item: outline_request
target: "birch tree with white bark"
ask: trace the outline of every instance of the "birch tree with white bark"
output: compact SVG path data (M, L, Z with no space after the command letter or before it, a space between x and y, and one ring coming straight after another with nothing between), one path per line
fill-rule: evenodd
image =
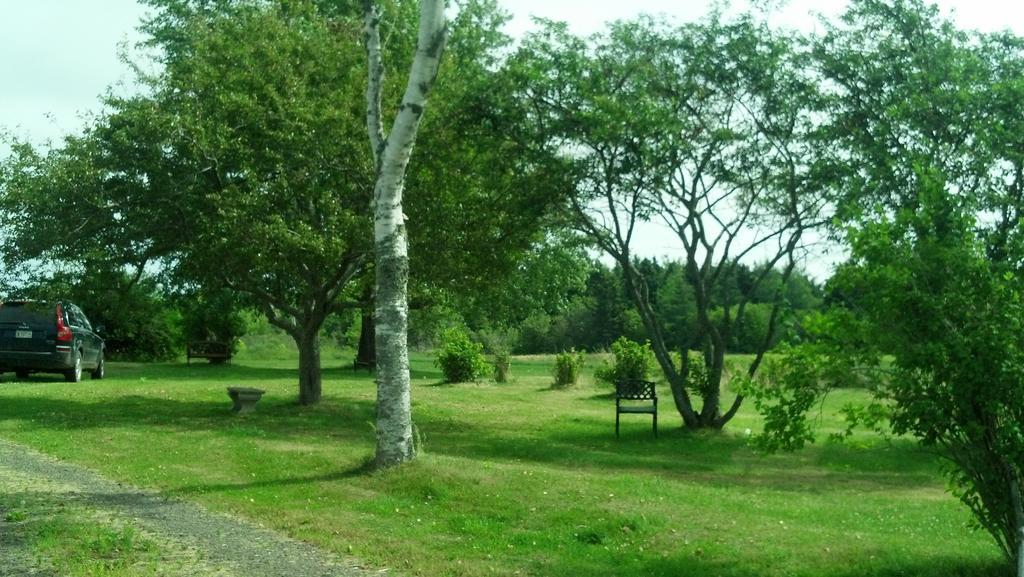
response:
M377 439L375 465L381 469L414 460L416 450L413 433L407 337L408 329L408 282L409 270L407 233L403 208L403 192L405 176L429 94L435 82L448 33L443 0L421 0L416 50L404 92L390 131L385 133L381 102L385 71L380 28L382 13L377 1L364 0L364 37L368 63L368 80L366 94L368 134L376 165L376 182L373 195L375 270L376 277L375 336L377 356Z

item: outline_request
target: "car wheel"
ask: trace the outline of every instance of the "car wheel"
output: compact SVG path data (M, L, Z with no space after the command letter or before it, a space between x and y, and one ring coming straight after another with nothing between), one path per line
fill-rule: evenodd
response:
M105 375L105 367L104 356L103 351L100 350L96 367L91 373L91 378L95 380L103 379Z
M64 372L65 380L68 382L80 382L82 373L82 365L81 352L76 349L74 359L74 367Z
M15 373L17 378L22 380L27 378L29 375L29 371L25 370L16 370Z

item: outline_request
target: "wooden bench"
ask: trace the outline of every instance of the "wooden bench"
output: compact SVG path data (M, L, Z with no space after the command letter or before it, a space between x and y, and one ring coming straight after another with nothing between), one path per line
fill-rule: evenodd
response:
M653 426L654 436L657 437L657 397L655 383L650 381L640 380L624 380L615 383L616 417L615 431L618 439L619 431L620 414L651 414L653 418ZM632 404L633 401L644 402L645 404ZM625 400L629 404L622 404Z
M230 344L216 341L194 341L187 344L187 364L190 364L192 358L203 358L208 359L211 363L218 364L230 360L232 356Z

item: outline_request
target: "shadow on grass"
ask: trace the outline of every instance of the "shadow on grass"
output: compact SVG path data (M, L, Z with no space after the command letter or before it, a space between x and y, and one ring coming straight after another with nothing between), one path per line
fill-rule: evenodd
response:
M424 383L416 383L416 386L426 387L433 388L457 388L461 386L475 384L473 383L464 383L466 382L457 383L447 382L443 380L437 380L439 381ZM412 379L416 379L415 375Z
M1008 564L995 561L966 560L953 554L923 559L917 557L911 561L901 562L890 559L883 564L860 560L844 572L830 572L829 577L1009 577L1012 573ZM760 577L765 574L794 574L782 567L770 568L756 572L747 567L738 567L739 563L709 559L692 555L681 555L651 561L638 573L653 577L672 577L684 575L714 575L722 577Z
M765 456L751 450L743 437L723 432L689 432L677 426L662 426L657 439L651 434L649 420L623 422L621 439L615 439L613 413L605 419L589 415L540 422L527 430L498 426L457 412L417 409L416 421L429 453L452 457L503 462L526 461L550 467L575 469L610 475L647 474L678 480L815 493L823 493L841 488L876 491L904 488L941 486L935 456L920 451L911 441L901 440L864 449L829 442L792 454ZM297 405L293 399L264 397L253 414L241 416L232 413L227 395L211 389L207 398L183 400L156 396L128 395L82 400L18 394L0 401L0 421L16 422L23 431L124 427L182 432L213 431L228 437L299 441L315 447L328 437L372 448L372 434L365 423L374 421L375 403L371 400L326 396L320 404L308 407Z
M240 483L227 483L215 484L203 483L179 487L175 489L163 491L164 495L179 497L188 497L205 493L218 492L245 491L262 488L276 488L290 486L301 486L327 482L339 481L359 477L370 474L375 471L372 458L367 458L359 465L338 471L316 475L286 477Z
M710 481L723 486L761 487L777 490L824 493L841 488L875 491L922 487L942 487L937 456L920 449L912 440L897 440L866 448L828 442L791 453L768 455L753 451L743 437L724 432L693 432L677 427L660 428L658 439L651 434L650 421L622 425L621 438L614 437L614 417L610 414L608 420L580 417L568 419L574 426L554 424L532 435L503 434L458 422L441 423L419 418L418 423L428 440L428 450L433 453L473 459L527 461L557 467L613 474L651 474L679 480Z
M88 402L32 396L7 397L0 404L0 421L20 421L20 428L27 431L56 429L123 428L151 428L181 432L200 431L218 431L227 436L257 436L263 439L290 439L318 436L327 431L332 438L347 438L355 442L362 442L368 437L366 423L374 418L375 403L364 400L326 398L318 405L305 407L290 399L269 399L265 396L252 414L238 415L231 411L231 402L225 393L222 399L218 395L216 400L181 400L139 395L127 395Z
M203 382L225 382L271 380L298 380L297 364L285 367L227 363L219 364L200 362L191 364L179 363L110 363L107 367L107 381L135 381L139 379L170 379L180 382L198 381ZM353 370L351 362L327 362L322 363L321 372L323 380L337 380L374 382L376 375L363 369ZM6 383L54 383L65 382L62 375L55 373L35 373L24 379L18 379L12 374L0 375L0 392ZM415 382L424 379L441 379L441 373L436 369L412 367L411 377ZM90 382L90 377L83 374L83 382Z
M107 379L114 381L146 379L171 379L182 382L194 381L213 382L276 380L298 379L298 368L263 367L240 365L199 363L191 365L154 363L150 364L122 363L107 369ZM327 379L342 379L354 381L373 381L375 375L363 371L353 372L350 366L327 366L322 369L322 378ZM0 377L0 391L4 384L15 382L26 383L51 383L64 382L64 377L58 374L42 373L35 373L24 379L18 379L13 376ZM87 375L83 375L83 383L87 383L91 380Z

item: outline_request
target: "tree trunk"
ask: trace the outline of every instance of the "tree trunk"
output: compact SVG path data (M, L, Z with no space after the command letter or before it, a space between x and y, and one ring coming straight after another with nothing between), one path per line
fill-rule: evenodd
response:
M702 424L707 427L722 428L725 423L720 421L720 408L721 390L724 371L725 348L724 343L713 341L712 346L710 364L705 362L708 367L708 388L704 397L700 417Z
M1015 469L1004 461L1004 467L1009 478L1009 487L1011 507L1013 511L1014 527L1013 536L1016 538L1008 544L1015 556L1016 572L1017 577L1024 577L1024 505L1022 505L1020 488Z
M377 438L376 464L385 467L411 460L416 456L412 435L411 398L407 340L407 323L408 317L407 294L408 265L405 226L395 222L384 238L378 232L376 271L378 290L377 295L375 340L378 353Z
M319 337L319 328L308 334L301 334L296 340L299 350L299 400L301 405L310 405L318 403L321 397L322 391Z
M699 416L693 408L691 398L685 387L686 375L685 351L682 365L683 372L676 371L667 345L656 319L656 314L650 301L645 279L640 272L636 270L631 261L628 252L624 252L617 260L622 268L627 291L642 320L656 360L669 383L675 405L687 428L696 430L702 426Z
M372 305L361 310L361 319L360 334L356 358L356 362L361 365L371 367L375 366L376 362L375 330L374 315L374 308Z
M365 37L368 60L367 127L371 147L374 152L378 171L374 194L374 237L376 277L376 302L375 335L377 358L377 442L375 463L378 468L388 467L412 460L415 456L411 411L411 387L409 371L407 334L408 318L407 284L409 272L405 220L403 212L403 182L428 94L434 83L447 35L443 0L421 0L417 48L402 101L390 133L385 141L380 106L384 70L381 58L380 13L375 1L367 0L365 4Z

